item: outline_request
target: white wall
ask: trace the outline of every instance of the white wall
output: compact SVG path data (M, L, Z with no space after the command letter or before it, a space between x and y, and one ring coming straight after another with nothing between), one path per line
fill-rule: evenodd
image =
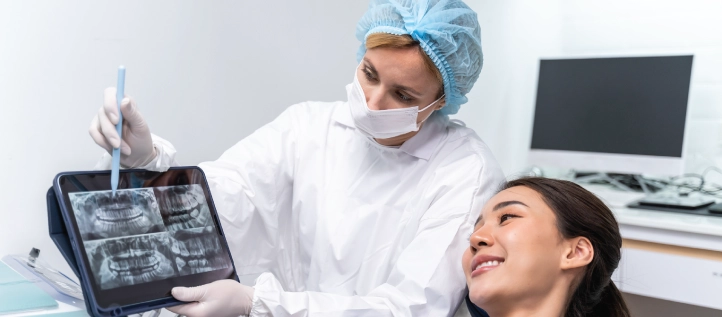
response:
M540 56L559 55L561 47L561 0L516 0L512 1L480 0L468 2L478 14L482 32L482 43L485 63L479 79L474 88L469 94L469 103L462 106L457 117L476 131L489 146L507 175L519 173L526 165L526 155L530 142L533 107L535 102L536 82Z
M218 157L224 150L276 116L289 105L306 100L341 100L346 98L344 86L352 80L358 43L355 37L355 25L367 6L366 1L296 0L269 2L255 1L104 1L19 1L0 1L0 167L0 255L28 252L33 247L41 248L41 257L56 263L68 273L67 266L48 236L45 194L57 172L91 169L102 153L86 133L91 119L101 105L104 87L115 85L117 65L127 66L126 93L134 97L154 132L172 141L179 151L180 163L191 165Z
M597 1L559 0L541 1L527 0L497 1L481 0L472 4L480 17L486 63L478 83L470 95L470 103L463 107L458 116L477 131L488 144L508 175L518 173L524 169L530 141L539 57L651 55L689 53L695 54L690 94L686 142L685 171L698 172L711 165L722 167L722 1L716 0L619 0ZM699 307L630 295L624 295L634 316L718 316L719 312ZM722 175L712 174L712 181L722 184Z
M477 85L470 95L471 103L463 108L459 116L479 132L491 147L507 174L517 173L526 167L525 161L530 142L538 66L538 59L542 57L651 55L689 53L695 55L689 102L689 119L687 127L685 171L698 172L711 165L722 167L722 18L722 2L717 0L692 0L688 1L652 0L577 1L571 0L534 1L530 0L498 1L480 0L473 4L480 16L486 64Z
M658 0L614 0L601 2L564 0L563 11L562 44L562 53L569 54L630 55L691 53L695 55L691 83L685 144L686 149L685 170L689 172L700 172L710 165L722 166L722 123L722 18L722 2L715 0L690 0L686 1Z
M344 87L352 75L358 43L354 37L355 24L367 7L367 1L287 0L273 3L241 1L97 1L15 1L0 1L0 165L5 168L0 179L0 254L25 253L32 247L40 247L45 258L64 263L47 235L44 194L56 172L91 169L101 153L86 133L91 118L101 104L103 88L115 84L117 66L124 63L128 68L126 91L137 100L153 131L175 143L181 163L191 165L216 158L222 151L280 113L287 105L306 100L344 100ZM722 8L718 0L616 0L601 2L562 0L515 0L511 1L467 0L468 4L479 13L486 62L479 80L458 115L488 143L508 175L523 170L529 145L539 57L584 54L612 55L688 52L696 54L690 103L691 112L688 169L695 170L715 162L721 166L722 80Z

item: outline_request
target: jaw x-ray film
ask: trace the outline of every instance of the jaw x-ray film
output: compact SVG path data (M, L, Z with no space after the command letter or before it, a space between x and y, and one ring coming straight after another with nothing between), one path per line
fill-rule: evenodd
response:
M115 195L110 191L105 191L70 193L69 196L82 237L84 241L97 239L121 237L149 233L166 231L159 213L153 190L149 188L142 188L129 190L118 190Z
M123 238L86 241L84 245L97 283L103 289L107 289L155 281L171 277L178 274L170 259L169 245L170 241L168 232L160 233Z
M153 188L156 194L158 205L163 222L169 231L172 231L210 226L212 225L212 219L209 211L209 207L205 200L204 194L202 188L198 185L181 185L177 186L157 187Z
M200 273L228 267L227 257L223 255L223 250L220 245L220 241L215 237L215 232L212 226L198 228L186 229L176 231L172 234L171 245L171 251L174 263L178 270L180 275L184 275Z
M231 267L230 259L226 255L218 237L203 190L199 184L118 190L114 195L111 191L97 191L69 193L69 197L92 271L96 282L102 290L156 281L176 276L182 276L212 271Z

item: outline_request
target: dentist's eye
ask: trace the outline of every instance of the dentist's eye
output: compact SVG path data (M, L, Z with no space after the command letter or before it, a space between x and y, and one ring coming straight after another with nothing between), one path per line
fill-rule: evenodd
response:
M413 99L410 97L400 92L397 92L397 97L403 102L408 103L412 101Z
M365 69L364 67L363 71L367 79L367 80L371 81L375 81L377 80L366 67Z
M518 218L519 216L512 214L503 214L500 218L500 224L502 224L506 221L512 218Z

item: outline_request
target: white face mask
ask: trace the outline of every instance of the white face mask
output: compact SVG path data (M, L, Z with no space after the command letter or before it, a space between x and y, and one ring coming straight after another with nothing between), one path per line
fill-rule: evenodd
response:
M419 113L424 111L435 104L445 96L443 96L419 111L418 106L397 109L381 110L370 110L367 105L365 96L358 80L358 76L355 73L353 83L347 86L348 101L350 106L350 110L356 127L363 135L377 139L386 139L391 138L411 132L418 131L419 125L432 115L427 116L421 123L417 124L417 117Z

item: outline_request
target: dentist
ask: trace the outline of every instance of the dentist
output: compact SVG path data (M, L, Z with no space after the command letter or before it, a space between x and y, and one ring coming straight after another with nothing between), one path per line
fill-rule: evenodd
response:
M480 29L475 12L460 0L372 0L368 10L357 25L356 36L361 42L357 68L349 72L348 101L331 102L305 102L291 106L272 121L231 147L217 160L200 164L206 175L242 283L226 279L194 288L173 288L172 296L190 303L170 308L171 312L192 316L451 316L465 297L466 278L458 259L465 249L482 207L504 181L503 173L485 143L470 129L448 118L464 103L482 68ZM117 113L114 87L105 90L105 101L92 122L89 132L96 143L108 151L121 145L123 166L161 171L176 164L174 147L169 142L151 134L133 99L128 96L120 103L125 125L122 138L116 132ZM98 168L110 167L110 155L106 153Z

